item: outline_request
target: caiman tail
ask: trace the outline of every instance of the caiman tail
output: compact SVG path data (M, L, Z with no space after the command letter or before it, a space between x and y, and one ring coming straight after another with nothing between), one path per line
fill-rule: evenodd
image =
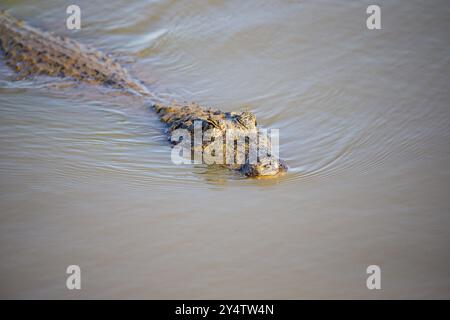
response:
M5 55L7 64L22 76L41 74L52 76L66 77L85 82L94 83L131 91L138 94L148 96L149 92L142 84L132 78L126 70L109 56L97 50L81 44L74 40L59 36L34 28L2 11L0 15L0 48Z

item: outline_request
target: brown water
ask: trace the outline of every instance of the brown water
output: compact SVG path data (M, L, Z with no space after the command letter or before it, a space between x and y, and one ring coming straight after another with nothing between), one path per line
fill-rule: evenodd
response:
M0 298L450 298L450 147L450 5L448 1L378 1L382 9L382 30L368 31L365 11L371 1L123 1L78 1L82 11L82 31L65 30L65 9L72 1L0 1L0 6L36 26L62 34L112 53L138 78L148 83L152 90L164 96L218 106L224 110L240 110L245 105L257 114L259 124L280 130L281 154L291 168L283 178L268 180L243 179L230 171L172 164L162 125L145 101L105 89L86 86L55 88L62 80L40 78L15 81L13 73L0 60ZM82 290L68 291L65 286L67 265L78 264L82 271ZM381 266L381 290L366 289L366 267L373 264Z

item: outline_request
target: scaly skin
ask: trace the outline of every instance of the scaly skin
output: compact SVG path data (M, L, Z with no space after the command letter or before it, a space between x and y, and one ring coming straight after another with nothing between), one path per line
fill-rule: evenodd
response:
M140 83L132 78L126 70L110 57L99 51L81 44L73 40L53 35L27 25L4 12L0 12L0 48L6 59L6 63L20 75L24 77L39 74L69 78L79 81L107 86L128 91L138 95L150 96L149 91ZM236 113L224 112L215 109L202 107L196 104L176 104L164 105L159 103L152 105L162 120L168 125L169 133L176 129L187 129L192 135L195 120L201 120L203 130L213 129L224 137L229 129L238 129L248 133L257 131L255 116L249 112ZM243 164L227 165L229 168L238 170L245 175L253 177L268 176L274 176L286 172L287 168L283 160L270 156L263 159L258 159L257 163L249 163L248 158ZM258 147L266 153L270 148L270 142L266 140L260 140ZM202 149L208 147L208 143L203 143ZM232 151L235 157L237 149ZM224 143L224 155L226 152L226 147Z
M28 25L4 12L0 12L0 47L6 58L7 64L23 77L36 74L44 74L52 76L66 77L85 82L111 86L115 88L126 89L144 95L149 95L147 89L138 82L132 79L126 70L110 57L97 50L83 45L73 40L41 31Z

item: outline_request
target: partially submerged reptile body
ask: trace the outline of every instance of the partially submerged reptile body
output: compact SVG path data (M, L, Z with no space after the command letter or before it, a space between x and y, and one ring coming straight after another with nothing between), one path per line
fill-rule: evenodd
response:
M32 27L4 12L0 12L0 48L6 59L6 63L22 76L41 74L71 78L79 81L109 86L114 88L126 90L138 95L151 96L150 92L139 82L133 79L126 70L110 57L99 51L81 44L74 40L56 36ZM151 103L163 122L169 126L169 133L178 128L188 129L192 133L194 120L201 120L204 124L203 130L214 128L224 134L228 129L236 129L249 131L256 130L256 118L251 112L235 113L223 112L219 110L202 107L196 104L181 105L176 103L168 105ZM256 163L248 163L227 166L238 170L247 176L257 177L262 176L273 176L287 171L287 167L283 161L273 156L269 156ZM270 143L266 141L258 146L267 152L270 147Z

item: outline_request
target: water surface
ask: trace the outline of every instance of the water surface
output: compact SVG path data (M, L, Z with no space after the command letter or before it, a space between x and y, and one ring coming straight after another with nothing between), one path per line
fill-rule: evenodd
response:
M90 44L116 57L138 78L161 96L216 106L226 111L252 109L263 126L280 129L281 154L291 169L285 177L268 180L245 179L230 171L199 166L175 166L170 160L170 149L161 124L145 100L86 85L61 87L63 80L43 77L19 81L0 59L0 298L450 298L450 198L450 125L450 6L448 1L381 1L383 30L368 31L365 24L368 1L123 1L79 1L82 12L82 30L65 30L65 9L72 1L0 1L0 6L33 25ZM65 287L67 265L78 264L82 270L82 291L69 291ZM382 268L382 291L366 289L366 266L374 264Z

